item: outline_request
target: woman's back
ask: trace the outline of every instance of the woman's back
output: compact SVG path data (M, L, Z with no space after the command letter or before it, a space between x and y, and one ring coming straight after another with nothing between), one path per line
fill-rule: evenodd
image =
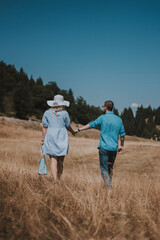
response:
M70 126L70 119L68 114L67 111L62 110L62 111L55 112L53 109L50 109L46 111L45 112L42 119L42 124L44 127L53 128L66 128Z

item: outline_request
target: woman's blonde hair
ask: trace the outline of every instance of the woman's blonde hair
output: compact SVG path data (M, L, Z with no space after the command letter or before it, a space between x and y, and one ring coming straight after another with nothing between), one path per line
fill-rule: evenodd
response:
M54 106L50 108L52 109L56 112L60 111L65 110L65 106Z

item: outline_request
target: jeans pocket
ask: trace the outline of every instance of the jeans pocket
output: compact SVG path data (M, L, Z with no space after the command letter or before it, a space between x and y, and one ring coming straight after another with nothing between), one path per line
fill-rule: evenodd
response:
M107 150L105 149L100 147L99 150L99 154L102 155L106 155L107 154Z

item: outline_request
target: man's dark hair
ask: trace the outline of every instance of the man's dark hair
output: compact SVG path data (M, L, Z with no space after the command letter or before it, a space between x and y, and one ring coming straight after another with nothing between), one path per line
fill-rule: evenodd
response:
M110 100L106 101L105 101L104 105L105 105L108 111L112 111L114 106L114 103Z

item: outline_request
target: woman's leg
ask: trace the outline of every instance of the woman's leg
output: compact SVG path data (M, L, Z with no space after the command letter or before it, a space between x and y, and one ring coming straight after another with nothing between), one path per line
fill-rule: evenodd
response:
M60 179L63 172L63 165L64 157L66 156L60 156L58 157L57 158L57 175L58 179Z
M57 157L51 156L50 155L51 163L51 173L54 180L55 182L57 179Z

